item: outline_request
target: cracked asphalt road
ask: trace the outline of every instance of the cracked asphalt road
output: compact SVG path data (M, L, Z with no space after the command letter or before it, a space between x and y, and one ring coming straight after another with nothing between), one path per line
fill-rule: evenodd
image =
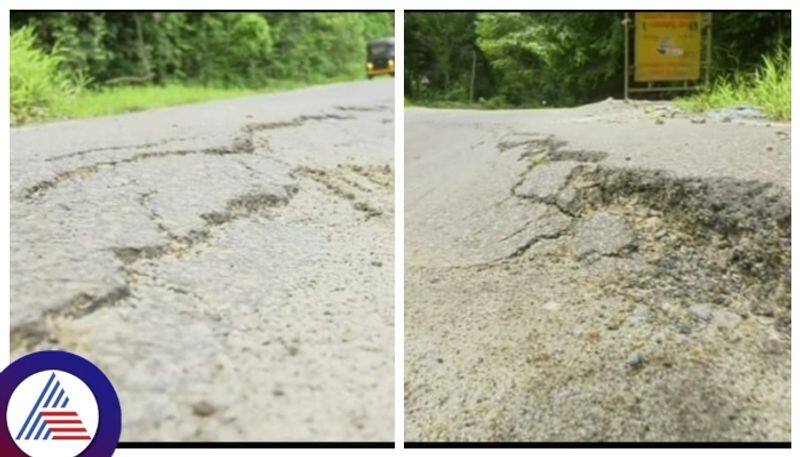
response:
M394 130L393 79L318 87L285 93L11 129L11 338L13 358L42 349L64 349L88 357L108 375L122 399L124 441L198 441L393 440L393 360Z
M505 111L405 110L405 385L406 439L410 441L788 441L790 437L790 283L789 125L764 122L722 122L660 109L658 104L608 101L577 108Z

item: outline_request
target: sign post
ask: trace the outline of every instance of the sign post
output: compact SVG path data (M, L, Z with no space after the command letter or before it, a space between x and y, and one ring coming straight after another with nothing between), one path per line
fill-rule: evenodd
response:
M633 84L645 82L646 86L631 87L631 67L629 63L629 29L631 22L628 13L622 22L625 29L625 98L628 99L630 93L643 92L685 91L698 89L697 83L701 78L703 72L706 85L710 82L711 46L711 13L681 12L641 12L634 14ZM705 39L705 58L703 58L703 43Z

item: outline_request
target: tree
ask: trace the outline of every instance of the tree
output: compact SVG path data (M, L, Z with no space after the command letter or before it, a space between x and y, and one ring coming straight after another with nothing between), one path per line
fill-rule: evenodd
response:
M622 95L624 31L620 24L624 12L484 12L416 12L405 14L405 59L406 97L419 101L467 101L473 50L477 49L477 96L491 100L492 106L536 106L545 102L549 105L570 106ZM713 67L715 75L730 75L736 71L748 71L761 64L762 56L773 53L777 47L790 47L790 12L719 12L714 14Z
M303 13L143 12L11 12L12 29L17 30L26 25L31 26L47 52L58 54L63 69L68 73L89 75L95 87L111 83L156 83L181 82L213 85L258 87L275 78L312 81L321 78L344 77L363 77L366 57L366 43L369 39L393 35L393 15L389 13Z

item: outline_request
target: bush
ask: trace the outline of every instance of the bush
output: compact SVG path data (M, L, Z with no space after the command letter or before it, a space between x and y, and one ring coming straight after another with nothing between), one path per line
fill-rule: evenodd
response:
M228 72L242 72L245 81L251 85L259 85L264 83L263 68L267 64L273 46L273 42L268 22L264 17L256 14L251 13L238 16L233 27L231 36L229 40L229 54L231 61L228 67Z
M78 87L61 68L61 59L56 55L47 53L37 48L34 30L30 27L24 27L12 33L10 42L11 53L10 58L10 85L11 113L12 123L17 124L32 120L53 117L61 108L64 99L75 93Z
M771 118L779 120L791 120L791 60L789 51L781 47L774 54L763 57L763 62L761 67L750 73L740 73L731 78L721 78L708 89L694 96L679 101L679 105L694 111L700 111L719 108L741 106L752 106L760 109Z

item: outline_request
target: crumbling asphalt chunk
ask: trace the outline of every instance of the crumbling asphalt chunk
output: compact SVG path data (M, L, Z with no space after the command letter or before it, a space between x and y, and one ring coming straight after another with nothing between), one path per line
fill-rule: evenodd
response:
M712 320L713 312L713 308L711 304L705 303L699 303L691 306L689 311L693 318L699 321L706 323Z
M593 253L604 255L617 255L634 243L634 234L627 222L621 217L604 211L600 211L584 219L577 224L572 245L573 254L576 259L582 259Z
M532 198L538 201L550 203L554 202L559 192L564 189L568 182L570 177L576 170L580 166L580 162L568 161L556 161L533 166L531 170L527 173L515 191L517 196L525 198Z
M572 187L565 187L555 196L555 204L564 212L575 216L581 209L581 196L579 192Z

